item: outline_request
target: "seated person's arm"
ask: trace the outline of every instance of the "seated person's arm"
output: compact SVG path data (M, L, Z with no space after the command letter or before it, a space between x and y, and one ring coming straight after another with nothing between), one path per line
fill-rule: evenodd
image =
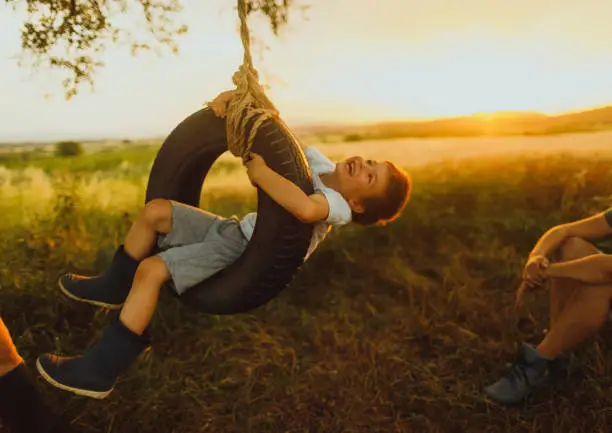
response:
M311 223L325 220L329 212L329 205L327 200L324 196L317 194L308 195L301 190L298 186L277 173L268 167L262 157L256 154L252 154L253 159L246 163L247 168L247 172L252 183L262 188L272 199L302 222L307 223Z
M559 247L565 239L572 237L576 237L588 240L595 240L612 234L612 210L573 222L557 226L547 231L538 241L530 254L530 257L543 256L547 257Z
M548 277L557 278L566 278L575 280L586 283L595 284L599 284L612 283L612 255L600 254L595 254L575 260L550 264L545 272Z

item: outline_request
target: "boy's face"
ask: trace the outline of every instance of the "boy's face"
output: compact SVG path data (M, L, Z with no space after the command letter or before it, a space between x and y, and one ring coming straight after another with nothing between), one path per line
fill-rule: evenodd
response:
M340 192L348 202L352 210L359 213L363 212L363 200L375 197L383 197L388 186L391 173L390 168L387 164L371 160L364 160L362 157L354 156L337 163L336 168L336 173L340 188Z

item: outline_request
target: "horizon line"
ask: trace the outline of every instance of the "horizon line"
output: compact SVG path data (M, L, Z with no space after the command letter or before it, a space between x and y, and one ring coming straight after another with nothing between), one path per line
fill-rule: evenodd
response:
M383 123L420 123L463 118L478 117L505 113L528 114L537 114L549 117L558 117L592 111L610 107L612 109L612 103L597 105L579 109L556 112L551 112L532 110L500 110L485 112L474 112L469 114L446 116L407 118L390 118L355 121L327 121L323 120L301 121L293 121L292 128L296 129L305 128L364 125L365 126L369 125L373 126ZM111 134L104 136L95 136L85 137L84 134L64 134L48 135L52 138L42 140L38 139L16 139L0 138L0 145L10 144L15 145L36 143L37 144L55 143L59 140L89 142L96 142L108 140L163 140L169 133L151 134Z

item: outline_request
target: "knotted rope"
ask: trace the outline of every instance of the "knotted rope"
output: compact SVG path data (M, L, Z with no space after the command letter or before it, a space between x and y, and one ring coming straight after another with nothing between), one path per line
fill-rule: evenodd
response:
M258 82L258 73L253 66L253 62L251 54L251 46L250 33L247 24L247 13L246 0L237 0L238 11L241 25L240 30L241 38L244 49L244 56L243 63L232 77L232 81L237 87L233 98L227 110L226 120L227 140L229 150L234 155L247 161L255 137L259 127L268 119L273 118L280 119L278 110L265 94L263 87ZM247 137L245 137L247 123L257 116Z

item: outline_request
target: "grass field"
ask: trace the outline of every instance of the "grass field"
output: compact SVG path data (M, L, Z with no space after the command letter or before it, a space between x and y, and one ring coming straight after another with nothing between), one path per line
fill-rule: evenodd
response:
M612 135L606 133L550 138L478 140L406 140L394 142L329 145L321 150L336 158L353 152L393 160L409 168L416 183L412 198L402 218L386 228L348 228L332 233L286 291L268 305L249 314L233 316L198 316L165 292L153 321L154 349L123 376L109 398L99 401L82 398L40 384L54 406L84 432L177 433L214 432L332 433L339 432L608 432L610 424L612 353L606 333L575 351L570 378L564 386L538 396L529 405L506 409L484 401L482 387L497 379L521 341L538 342L547 323L545 294L529 297L523 310L515 310L513 301L523 260L537 238L551 226L603 210L612 203ZM0 170L0 255L0 311L28 365L47 350L76 355L96 340L108 318L107 313L60 298L56 278L65 271L98 273L108 264L143 200L148 171L156 152L155 146L86 155L71 160L50 158L8 162ZM242 213L256 207L254 192L241 168L228 155L217 166L207 183L201 206L221 214Z

